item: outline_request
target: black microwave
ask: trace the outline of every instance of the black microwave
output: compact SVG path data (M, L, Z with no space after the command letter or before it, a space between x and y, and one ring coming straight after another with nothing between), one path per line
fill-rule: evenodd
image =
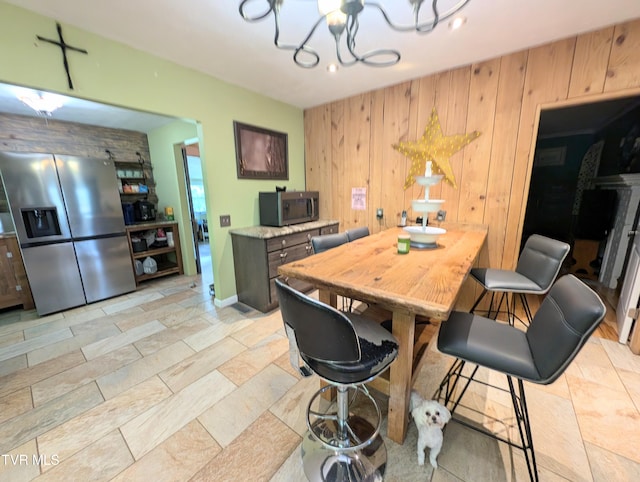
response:
M295 191L291 192L259 192L259 201L260 224L266 226L284 226L318 220L318 205L319 193L316 191Z

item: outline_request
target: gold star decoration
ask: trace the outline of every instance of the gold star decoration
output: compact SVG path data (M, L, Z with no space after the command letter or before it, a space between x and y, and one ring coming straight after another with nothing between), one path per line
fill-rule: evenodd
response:
M404 186L405 191L415 182L416 176L424 176L427 161L432 161L434 173L444 174L445 180L455 187L456 185L453 171L449 162L451 156L481 135L478 131L467 134L461 134L450 136L443 135L437 112L434 107L429 121L421 138L414 142L402 141L392 147L411 159L412 164Z

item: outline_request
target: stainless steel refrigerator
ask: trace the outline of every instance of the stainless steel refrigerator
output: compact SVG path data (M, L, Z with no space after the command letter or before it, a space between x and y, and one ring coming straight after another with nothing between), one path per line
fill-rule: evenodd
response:
M97 301L135 290L135 282L129 252L113 161L61 155L0 152L0 170L37 311L42 315Z

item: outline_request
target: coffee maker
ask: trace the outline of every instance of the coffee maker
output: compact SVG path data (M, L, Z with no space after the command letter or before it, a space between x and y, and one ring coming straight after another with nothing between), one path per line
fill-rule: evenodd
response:
M156 218L156 210L154 204L148 201L139 200L134 203L134 216L136 222L141 222L154 221Z

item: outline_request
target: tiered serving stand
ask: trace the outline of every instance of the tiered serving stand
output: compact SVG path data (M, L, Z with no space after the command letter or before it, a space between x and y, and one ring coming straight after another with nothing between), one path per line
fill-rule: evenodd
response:
M412 208L414 212L425 213L422 217L422 226L412 226L404 227L404 230L410 234L410 243L412 248L421 249L432 249L437 247L437 240L440 235L447 233L445 229L437 227L427 226L428 212L436 212L440 210L444 200L430 200L429 193L430 186L437 184L442 180L443 175L432 175L431 168L431 161L427 161L425 176L416 177L416 182L424 187L425 194L423 199L412 200Z

